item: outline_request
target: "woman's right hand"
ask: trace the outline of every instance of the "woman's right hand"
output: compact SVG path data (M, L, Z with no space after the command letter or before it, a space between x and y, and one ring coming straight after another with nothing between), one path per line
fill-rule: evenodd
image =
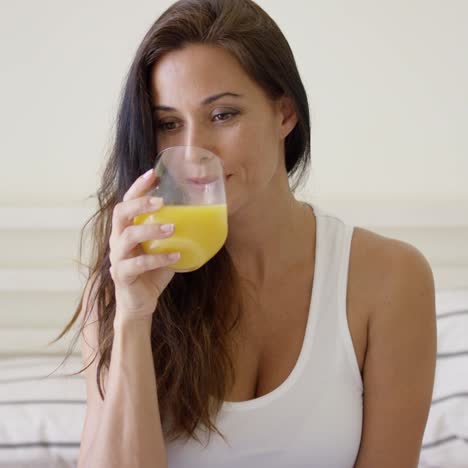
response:
M173 230L165 231L162 225L156 224L133 225L134 216L145 213L158 211L163 205L163 199L145 196L155 179L154 170L150 170L138 178L124 195L123 200L113 208L112 229L109 242L110 248L110 272L115 285L116 313L115 319L119 321L142 319L151 320L157 304L158 299L175 274L173 270L165 268L179 259L178 252L175 258L171 258L169 254L145 254L139 243L147 240L168 238L173 234Z

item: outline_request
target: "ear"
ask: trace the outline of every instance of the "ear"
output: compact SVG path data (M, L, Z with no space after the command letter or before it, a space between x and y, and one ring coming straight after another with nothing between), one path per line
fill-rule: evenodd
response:
M289 96L284 95L279 98L280 129L281 139L285 139L294 128L298 121L297 115L293 101Z

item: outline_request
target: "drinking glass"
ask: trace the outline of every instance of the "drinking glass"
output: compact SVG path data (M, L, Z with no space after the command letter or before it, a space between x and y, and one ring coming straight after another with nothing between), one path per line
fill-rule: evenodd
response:
M222 247L226 241L228 230L228 223L223 164L220 158L206 149L193 146L175 146L163 150L157 156L155 165L156 185L146 195L163 198L164 206L158 211L139 215L134 218L134 224L165 223L174 224L174 232L170 238L150 240L140 243L146 254L180 252L180 259L168 267L180 273L194 271L210 260Z

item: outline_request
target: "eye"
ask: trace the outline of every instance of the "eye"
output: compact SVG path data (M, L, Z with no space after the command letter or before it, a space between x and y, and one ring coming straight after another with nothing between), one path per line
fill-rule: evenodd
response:
M238 112L232 111L228 112L226 112L218 113L213 116L213 120L216 121L225 121L234 116L238 114Z
M158 122L156 123L156 127L158 130L165 131L172 131L177 129L177 122L171 121L168 121L164 122Z

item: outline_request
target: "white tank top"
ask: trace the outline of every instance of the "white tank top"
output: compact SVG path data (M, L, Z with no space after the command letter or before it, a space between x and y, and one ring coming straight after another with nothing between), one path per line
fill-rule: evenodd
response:
M166 442L169 468L336 468L353 468L361 440L363 385L348 326L346 311L346 298L349 258L353 228L334 216L325 213L313 205L316 221L316 248L314 276L308 319L302 348L295 366L285 381L270 393L255 399L239 402L225 402L215 421L218 428L225 437L228 444L217 433L212 433L209 442L205 432L196 431L203 445L192 439Z

